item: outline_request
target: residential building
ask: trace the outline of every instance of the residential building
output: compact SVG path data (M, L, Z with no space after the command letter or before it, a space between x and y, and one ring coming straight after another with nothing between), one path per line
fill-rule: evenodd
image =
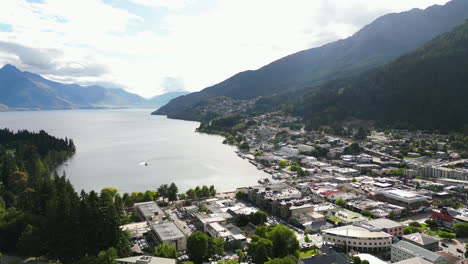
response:
M337 208L328 211L327 214L328 217L333 217L339 220L344 223L354 223L364 221L368 219L368 218L360 214L346 209L341 208Z
M405 235L401 238L405 241L407 241L421 247L434 252L439 250L439 240L431 236L421 233L413 233L411 234Z
M401 223L393 221L389 219L383 218L380 218L368 221L367 222L367 223L380 229L383 231L388 233L395 237L401 237L403 234L403 226Z
M148 202L136 203L134 205L135 211L135 215L142 221L154 221L152 222L162 221L164 216L164 213L154 201L153 201Z
M158 244L165 243L169 245L174 246L178 251L182 251L186 250L186 237L178 227L172 222L164 222L162 223L157 223L152 225L150 233L154 241Z
M381 201L387 202L395 204L406 207L409 210L418 209L421 207L429 206L428 197L410 191L399 189L393 188L387 189L378 189L374 191L375 198Z
M428 250L409 242L402 240L392 245L391 252L391 261L396 262L416 257L419 257L423 259L432 263L439 264L444 264L446 263L445 259L441 256L433 252Z

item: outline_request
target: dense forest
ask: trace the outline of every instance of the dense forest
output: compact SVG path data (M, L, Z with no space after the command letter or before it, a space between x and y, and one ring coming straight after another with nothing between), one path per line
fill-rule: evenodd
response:
M127 256L130 252L128 239L119 227L124 218L122 214L124 203L118 194L110 189L104 189L100 194L93 191L89 193L82 192L78 194L67 179L54 173L56 168L75 152L75 147L72 140L55 138L42 131L37 133L25 131L13 132L5 129L0 131L0 248L3 253L25 256L44 256L49 259L56 260L66 263L104 263L107 254L122 256Z
M360 119L373 120L396 127L435 130L442 132L457 131L462 131L468 123L468 71L468 22L436 38L417 50L401 57L386 65L363 73L354 77L332 81L322 86L317 90L306 92L294 100L289 99L289 110L294 114L301 116L313 125L317 125L356 118Z

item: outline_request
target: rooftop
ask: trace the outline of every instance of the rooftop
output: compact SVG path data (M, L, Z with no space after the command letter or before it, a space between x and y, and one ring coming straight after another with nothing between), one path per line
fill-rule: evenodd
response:
M376 219L368 221L368 224L370 224L374 226L382 229L385 228L389 228L402 227L402 224L385 218L380 218Z
M354 255L358 257L362 260L366 260L371 264L386 264L388 263L370 254L365 254L361 253L361 254Z
M432 263L428 261L419 257L416 257L412 258L404 260L397 262L393 263L396 264L430 264Z
M439 258L443 258L443 257L435 253L423 248L409 242L402 240L392 245L392 248L397 248L415 256L418 256L433 263L437 261Z
M157 202L152 201L150 202L136 203L135 206L145 217L148 217L156 215L164 215L163 211L162 211L156 203Z
M358 238L362 237L369 238L389 238L389 240L392 236L384 232L378 231L371 231L365 228L357 226L351 225L347 225L349 226L344 226L323 230L322 233L334 234L335 235L345 237L353 237Z
M155 232L156 232L162 241L171 240L172 240L184 237L184 235L176 225L172 222L162 222L164 223L153 224L151 228Z
M439 240L431 236L421 233L411 233L413 234L404 235L402 238L409 241L409 240L413 241L418 244L422 245L426 245L436 243L440 242L439 241Z
M114 260L118 263L137 263L138 260L138 263L157 264L175 264L177 260L173 259L156 257L148 256L136 256L132 257L124 258Z

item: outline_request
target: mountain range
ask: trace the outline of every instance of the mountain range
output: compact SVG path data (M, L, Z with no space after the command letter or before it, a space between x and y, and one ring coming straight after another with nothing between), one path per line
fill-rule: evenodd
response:
M331 81L320 86L313 90L305 89L289 99L285 104L291 106L292 113L303 117L309 124L317 126L353 119L372 120L394 127L436 130L444 132L468 130L468 19L465 23L444 34L430 41L417 50L404 55L385 65L351 77ZM275 101L281 100L277 97Z
M28 72L22 72L13 65L7 64L0 69L0 110L29 109L43 109L47 110L60 109L101 108L154 107L158 107L168 102L172 99L185 93L183 92L167 93L162 95L156 96L150 99L146 99L138 95L128 92L123 89L110 89L95 85L89 86L82 86L75 84L64 84L46 79L39 75Z
M298 90L307 87L312 90L324 83L337 78L345 78L385 64L401 55L416 49L437 36L448 31L461 24L468 18L468 0L453 0L442 6L438 5L432 6L424 10L414 9L405 12L388 14L380 17L347 39L336 41L317 48L308 49L285 57L271 63L257 70L241 72L222 82L200 91L176 98L152 113L183 119L202 120L192 114L192 109L198 105L212 98L224 96L235 99L242 100L275 95ZM190 112L190 116L185 114Z

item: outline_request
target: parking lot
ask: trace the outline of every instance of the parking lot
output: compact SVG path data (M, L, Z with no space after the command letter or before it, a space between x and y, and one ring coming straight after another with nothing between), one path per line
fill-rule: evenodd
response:
M461 243L457 240L452 240L454 241L446 242L448 241L443 241L440 243L440 247L442 250L442 251L450 253L458 257L464 258L465 247L463 243ZM446 246L442 245L445 244Z

